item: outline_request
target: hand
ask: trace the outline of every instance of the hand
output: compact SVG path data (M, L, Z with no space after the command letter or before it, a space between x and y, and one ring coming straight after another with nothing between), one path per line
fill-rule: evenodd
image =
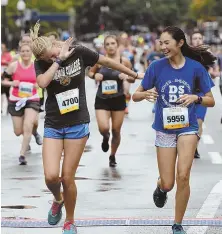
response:
M34 85L34 88L38 89L39 87L39 86L36 82Z
M137 79L143 79L145 75L145 73L138 73L138 75Z
M98 81L102 81L103 79L103 75L99 73L96 73L95 76L95 80Z
M151 102L155 102L158 96L158 94L156 88L155 87L149 90L145 91L144 92L144 97L147 101Z
M127 78L125 80L130 83L135 83L135 81L136 79L130 76L127 76Z
M18 87L20 83L21 82L17 80L13 80L12 83L13 88L14 87Z
M186 94L178 98L177 102L175 103L181 103L180 106L182 107L186 107L191 104L195 102L196 100L197 102L198 96L196 95L190 95Z
M69 49L73 41L73 39L71 36L70 38L66 40L62 46L60 53L58 57L59 59L63 61L67 59L71 54L74 50L74 48L69 51Z
M124 74L125 73L120 73L118 76L120 80L127 80L128 79L128 75Z

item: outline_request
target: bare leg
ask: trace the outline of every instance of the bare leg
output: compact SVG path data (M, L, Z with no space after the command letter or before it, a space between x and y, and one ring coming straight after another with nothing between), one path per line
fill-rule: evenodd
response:
M64 159L62 169L62 182L64 190L64 200L66 211L66 221L73 221L74 219L74 213L76 202L77 194L77 190L75 180L75 174L86 143L88 137L85 137L81 139L65 139L64 142Z
M189 183L191 166L192 166L193 158L194 153L197 146L198 137L195 135L187 135L183 136L179 136L177 145L178 155L177 174L176 178L177 184L176 198L175 217L175 222L177 223L181 223L183 219L187 206L190 195L190 187Z
M61 182L59 178L60 167L60 163L63 147L63 140L58 139L44 138L43 143L43 162L45 178L45 181L48 188L52 193L56 201L60 201L62 200L60 188L61 186Z

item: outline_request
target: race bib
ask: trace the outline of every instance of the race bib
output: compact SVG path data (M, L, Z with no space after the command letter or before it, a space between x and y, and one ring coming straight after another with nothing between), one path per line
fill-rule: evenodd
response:
M34 84L26 82L21 82L20 81L19 86L18 96L22 98L27 97L31 97L33 94L33 90Z
M61 114L64 114L69 112L74 111L79 109L79 89L77 88L75 89L70 90L57 94L56 97L57 101L60 111Z
M164 129L175 129L184 128L189 126L189 122L188 109L185 107L173 107L171 108L164 108L163 111L163 119Z
M102 81L102 93L105 94L114 94L118 92L118 88L117 81L113 80L105 80L107 81Z

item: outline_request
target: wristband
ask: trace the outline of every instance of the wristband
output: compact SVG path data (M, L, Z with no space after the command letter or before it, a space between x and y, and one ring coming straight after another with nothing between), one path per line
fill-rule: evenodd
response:
M60 67L63 61L61 59L57 58L54 62L58 64Z
M203 103L202 102L202 97L200 96L198 96L198 100L194 103L199 104Z

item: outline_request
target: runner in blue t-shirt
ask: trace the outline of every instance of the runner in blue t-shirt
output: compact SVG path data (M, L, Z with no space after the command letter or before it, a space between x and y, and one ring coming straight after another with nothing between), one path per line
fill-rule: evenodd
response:
M141 84L133 95L133 101L141 101L145 99L149 101L157 99L157 107L153 127L156 131L156 141L158 165L160 176L157 183L157 187L153 195L154 202L157 207L162 208L165 204L167 200L167 192L171 191L175 182L175 169L177 165L176 180L177 186L175 216L175 222L172 228L174 234L186 234L181 224L184 216L189 198L190 192L189 180L191 168L198 140L198 126L195 108L195 102L212 108L215 104L211 89L210 78L208 72L204 67L213 64L215 57L204 47L193 48L188 45L183 31L176 27L172 26L166 28L162 33L160 39L160 45L165 57L150 64L145 74L145 76ZM199 88L203 94L202 97L195 94L195 86L198 80ZM177 153L178 159L176 166ZM199 63L200 60L204 66Z
M207 109L208 108L200 104L196 104L196 112L199 129L199 136L201 137L203 130L202 126L206 115ZM203 45L203 36L200 32L196 31L197 32L192 33L191 38L191 45L195 47L197 47L201 45ZM200 156L197 148L194 155L194 158L200 158ZM202 96L203 96L203 93L201 92L200 91L198 87L197 86L196 93L197 95ZM211 78L210 80L212 87L215 86ZM210 74L210 70L208 66L207 68L206 68ZM213 78L216 78L212 76L214 75L212 74L209 75Z

